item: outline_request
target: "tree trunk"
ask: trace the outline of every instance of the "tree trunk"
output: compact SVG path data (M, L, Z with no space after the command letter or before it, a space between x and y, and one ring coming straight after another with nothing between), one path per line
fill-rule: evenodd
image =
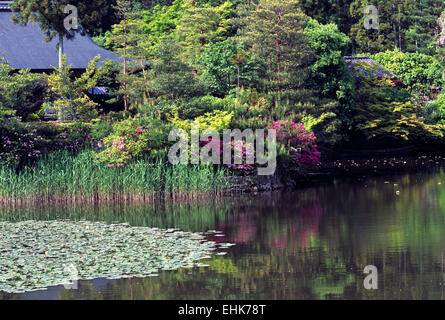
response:
M58 55L59 53L59 70L61 70L62 66L62 59L64 52L64 35L59 33Z
M123 86L124 96L123 94L124 102L124 107L125 113L128 109L127 89L127 18L125 13L124 20L124 37L123 52L124 60L123 71L124 77L123 82Z
M281 88L281 64L280 60L281 58L280 43L279 39L276 39L276 46L277 54L276 52L277 60L277 101L277 105L280 100Z
M73 121L76 122L77 122L77 116L76 111L73 105L72 97L70 94L70 106L72 110L73 116Z
M61 74L61 76L66 76L62 74L63 61L64 47L64 35L60 33L59 32L58 54L58 58L59 62L58 63L59 67L59 71ZM58 119L59 121L63 120L64 116L64 112L65 113L63 109L59 109L61 110L58 110ZM70 103L71 105L71 100Z
M395 50L399 49L398 48L397 33L396 27L396 23L397 22L393 21L393 30L394 34ZM392 6L393 10L393 16L395 13L395 5L393 2Z
M147 83L147 79L145 67L143 63L142 57L141 54L141 49L139 40L139 29L138 29L137 30L137 38L138 56L139 60L142 70L144 80L145 90L144 97L149 99L150 100L151 98L149 88ZM144 98L144 103L146 102ZM137 27L138 28L138 25Z

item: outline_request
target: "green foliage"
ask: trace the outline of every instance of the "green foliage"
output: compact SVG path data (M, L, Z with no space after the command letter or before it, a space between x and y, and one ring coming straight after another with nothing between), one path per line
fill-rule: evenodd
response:
M47 0L14 0L11 5L12 10L16 13L14 17L14 21L25 25L28 23L38 23L41 29L47 33L47 37L46 42L58 35L63 35L67 37L73 37L72 30L67 30L64 25L64 21L67 16L64 12L64 8L68 5L72 5L76 7L78 11L78 21L84 30L93 35L103 22L104 17L111 14L112 6L110 6L110 1L104 0L92 0L87 2L80 0L60 0L56 2Z
M251 84L256 77L257 62L253 56L249 56L245 51L245 45L230 37L229 39L219 42L209 44L203 51L199 59L200 67L202 70L202 78L209 88L211 93L221 96L227 94L232 88Z
M441 86L443 82L440 76L440 70L439 63L431 56L419 53L404 53L398 50L392 51L388 50L374 55L373 57L377 62L381 64L390 71L397 75L399 79L403 79L405 84L409 90L422 90L422 92L429 93L430 87L433 86Z
M232 112L216 110L212 113L207 113L202 116L196 117L193 121L198 123L200 132L210 129L220 132L225 129L228 129L231 122L233 118L233 114ZM184 130L189 133L191 132L191 121L179 119L176 113L174 117L170 118L170 121L174 127L180 129Z
M438 124L445 125L445 92L442 92L434 102L430 103L426 106L422 110L425 116L426 120L427 123L432 124Z
M176 32L176 36L178 40L183 48L183 55L188 61L192 61L199 56L203 49L210 43L225 40L229 34L230 26L229 22L232 8L232 3L227 1L218 6L213 6L208 4L204 5L195 5L194 0L187 0L184 7L185 11L179 22Z
M170 126L162 121L145 118L135 118L121 121L114 124L112 133L103 139L104 146L104 150L98 154L98 158L102 161L108 163L109 167L116 166L123 166L133 159L138 158L146 154L153 157L166 152L168 140L168 134L170 130Z
M113 127L109 122L105 121L99 121L93 125L91 133L92 138L97 140L101 140L113 133Z
M421 142L426 142L436 138L443 137L439 126L425 124L422 118L418 116L419 108L407 100L399 102L391 100L384 89L393 85L388 79L380 80L363 76L359 79L360 84L356 94L355 100L356 108L354 114L354 140L359 142L361 138L367 141L371 141L376 145L384 146L398 144L408 141L412 143Z
M206 96L201 96L193 98L187 101L182 102L179 106L174 109L178 111L179 117L183 119L192 119L205 114L206 113L212 112L216 110L222 110L224 106L224 100L220 98L209 95L204 95Z
M343 33L349 33L352 21L349 12L349 8L353 0L300 0L299 4L302 9L307 15L324 24L333 23L337 25Z
M176 0L169 6L156 5L151 11L143 11L140 23L141 29L147 37L144 41L144 46L153 57L156 51L156 47L160 42L173 33L179 24L179 22L184 13L184 0Z
M233 113L232 127L236 128L245 129L249 128L256 129L264 128L267 124L273 120L272 111L273 113L273 105L272 101L262 94L253 89L248 88L246 89L242 88L236 90L235 94L227 96L224 98L226 109Z
M80 120L90 120L98 115L96 109L98 105L89 98L84 92L96 86L98 79L104 74L108 72L108 65L97 67L100 56L96 56L89 64L87 69L80 77L74 78L72 74L71 67L66 65L66 55L63 58L62 68L56 69L52 74L48 76L48 84L50 92L55 95L55 101L43 104L45 108L51 108L59 112L64 117L75 121Z
M353 41L353 44L357 52L368 52L375 53L391 49L432 54L435 48L435 32L438 27L438 19L441 13L445 8L445 4L443 1L429 0L422 1L402 0L389 1L383 0L373 0L369 1L355 0L350 7L350 12L352 20L354 24L351 29L350 36ZM374 5L378 9L379 29L364 29L364 22L367 16L364 12L364 8L368 5Z
M245 15L243 24L245 25L242 31L242 36L250 47L250 53L258 57L262 64L262 71L259 77L261 79L263 91L273 93L276 106L283 99L293 99L296 90L301 89L308 74L308 63L312 54L306 43L303 28L308 18L298 7L298 0L261 0Z
M189 98L200 94L203 90L203 84L192 74L192 70L193 69L179 59L180 47L173 39L168 38L160 43L156 50L156 58L153 62L152 68L150 72L150 87L156 96L165 99Z
M29 70L22 70L15 72L10 68L8 62L3 62L0 58L0 107L5 111L0 113L4 113L5 116L10 116L14 114L24 120L30 120L27 118L32 118L32 114L40 109L44 99L44 94L46 83L46 76L44 75L31 73Z
M349 42L349 38L344 34L340 32L335 24L322 25L312 18L307 24L304 30L310 47L313 51L315 55L315 60L310 67L311 72L309 80L309 87L318 90L323 98L333 98L339 102L339 107L337 113L345 131L349 130L351 126L351 114L353 110L353 101L354 85L352 76L346 66L343 56L345 56Z

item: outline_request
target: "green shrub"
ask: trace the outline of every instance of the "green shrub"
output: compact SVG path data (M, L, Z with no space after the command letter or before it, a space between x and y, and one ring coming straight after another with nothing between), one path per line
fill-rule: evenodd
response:
M111 124L109 122L105 121L100 121L96 123L93 126L91 133L92 138L97 140L101 140L112 133L113 132L113 128Z
M162 154L167 152L168 140L168 136L170 129L170 125L158 120L146 118L131 118L114 124L112 133L104 138L103 142L105 147L103 151L98 154L98 158L104 162L108 163L109 167L118 166L123 166L128 163L131 159L137 158L147 154L151 156Z
M207 129L213 129L219 132L223 130L228 128L233 118L233 113L231 112L217 110L211 113L207 113L202 116L196 117L193 121L199 123L199 129L201 132ZM191 131L191 121L187 120L182 120L175 114L173 118L170 118L170 122L172 123L175 128L182 129L190 133Z

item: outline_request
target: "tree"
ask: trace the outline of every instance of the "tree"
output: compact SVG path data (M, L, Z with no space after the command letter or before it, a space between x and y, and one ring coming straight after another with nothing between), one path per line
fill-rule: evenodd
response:
M363 70L371 71L376 66L370 66L362 63L355 66L357 79L357 88L355 97L354 122L354 130L352 136L356 143L361 144L372 141L374 145L385 146L397 146L407 141L425 143L424 137L442 137L441 129L437 126L424 124L424 119L418 116L419 108L408 100L410 98L397 93L398 89L394 88L392 82L387 78L380 79L366 75Z
M150 73L151 82L151 87L156 96L165 99L171 99L190 98L199 94L204 90L195 77L192 72L192 68L180 60L180 47L175 40L166 37L159 45L156 51L157 58L153 61Z
M418 52L431 54L434 50L434 39L438 34L438 25L437 20L441 12L445 7L444 1L430 0L394 0L390 1L384 0L354 0L350 8L350 13L354 24L351 28L350 36L353 41L355 51L375 53L382 51L394 49L402 51ZM365 7L369 5L374 5L378 11L378 15L379 25L378 29L365 29L364 22L367 16L364 11Z
M96 56L89 64L85 72L79 77L74 78L71 70L71 66L66 64L66 55L62 56L62 68L56 69L52 74L48 76L48 81L49 91L56 97L55 101L43 104L45 108L51 108L64 114L64 116L69 117L74 121L83 120L91 120L92 117L97 114L96 108L97 104L90 99L86 94L88 90L96 86L98 79L107 73L109 69L109 64L99 67L96 66L101 56Z
M305 27L304 31L307 38L309 47L313 50L315 56L315 60L310 67L310 75L308 82L311 89L319 91L321 97L333 99L339 101L339 108L336 112L342 122L343 128L347 132L351 126L351 114L353 109L354 82L343 57L346 53L350 40L346 35L340 32L335 24L322 25L312 18Z
M276 107L281 99L282 92L288 93L302 87L307 76L308 70L307 66L311 58L311 51L307 46L303 29L305 23L309 18L298 8L299 0L260 0L245 18L245 29L242 36L250 45L250 53L261 58L264 62L266 71L263 77L266 90L274 91L275 101Z
M431 0L415 0L410 11L410 25L406 35L407 43L407 51L412 52L416 52L428 54L434 53L435 45L435 40L439 33L439 27L438 20L441 11L445 9L445 4L443 1Z
M37 117L34 113L40 109L43 103L46 84L46 76L44 75L32 73L28 70L21 70L17 72L10 68L8 63L0 59L0 107L5 111L4 114L11 115L13 114L19 117L23 120L31 120L28 118Z
M189 0L186 4L184 13L180 21L176 31L178 40L184 46L184 56L185 60L190 61L199 56L207 45L211 43L224 40L227 38L230 27L230 16L233 4L227 1L221 5L216 7L209 5L200 6L192 0Z
M122 70L117 79L121 83L121 88L120 92L123 98L124 106L124 111L128 110L130 103L138 103L136 104L146 103L150 97L150 90L148 85L147 66L147 62L152 56L151 49L146 47L148 35L143 29L144 24L139 13L134 11L130 11L130 1L118 1L120 15L123 19L120 23L113 26L112 33L107 41L113 43L114 50L121 56L123 61L122 66Z
M443 83L440 73L440 66L438 61L431 56L419 53L402 52L397 50L391 51L387 51L378 53L372 57L390 71L397 75L399 79L403 79L403 83L406 85L408 90L416 96L419 95L420 101L424 100L424 95L428 96L432 86L441 86Z
M245 45L231 38L224 41L210 44L207 48L205 48L199 59L201 69L203 70L202 79L207 83L212 93L221 96L227 94L231 88L235 87L235 81L239 88L241 83L246 84L254 80L255 62L254 58L250 56L244 50Z
M120 34L116 32L114 34L118 34L121 36L115 37L115 40L121 40L119 41L122 45L123 66L122 79L122 85L124 106L124 110L127 111L128 109L128 99L127 92L128 74L127 65L128 61L127 54L128 32L128 25L130 16L131 4L130 0L117 0L117 4L116 4L115 8L119 16L122 20L119 26L123 27L122 28L122 32Z
M441 31L437 39L436 44L437 42L436 49L436 56L435 56L440 66L442 75L443 82L445 85L445 10L444 10L439 20Z
M349 34L350 29L352 21L349 14L349 8L353 0L300 0L300 6L305 14L324 24L335 23L342 32L346 34Z
M157 45L164 39L172 34L176 29L185 11L184 0L176 0L169 6L164 6L156 5L151 11L143 11L141 14L141 19L139 23L140 28L144 34L144 38L142 45L149 54L150 57L154 57Z
M37 22L42 30L47 34L45 41L50 41L57 36L59 40L58 46L59 56L59 68L62 68L62 56L64 53L63 45L65 37L69 39L75 36L74 30L67 30L65 26L65 19L69 16L64 11L68 4L77 8L77 13L78 23L85 32L91 33L100 26L103 17L109 14L109 2L105 0L92 0L88 1L76 0L59 0L55 1L47 0L14 0L10 8L16 13L13 17L13 21L24 25L31 23Z

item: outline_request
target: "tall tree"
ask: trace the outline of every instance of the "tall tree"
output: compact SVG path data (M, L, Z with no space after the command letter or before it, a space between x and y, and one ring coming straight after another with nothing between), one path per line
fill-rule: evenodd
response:
M50 41L56 37L59 39L58 47L59 55L59 68L62 68L62 57L64 53L64 38L71 38L75 36L74 30L67 30L65 22L68 15L64 9L69 5L74 6L77 10L77 18L81 29L89 33L93 33L95 29L99 28L102 21L103 17L110 13L110 8L108 0L92 0L88 1L76 0L14 0L11 5L11 9L16 13L13 17L13 21L25 25L29 23L37 22L42 30L46 32L47 36L45 41Z
M445 2L434 0L415 0L410 11L410 25L407 31L407 51L429 54L433 54L435 47L435 40L439 33L439 25L438 21L440 14L445 8Z
M184 47L185 59L190 61L199 56L207 45L212 42L222 41L227 38L230 27L230 16L232 8L232 4L228 1L219 6L216 7L209 5L200 6L195 0L188 0L186 3L185 12L180 21L177 31L177 38Z
M303 28L308 19L299 7L299 0L260 0L253 8L250 13L245 16L245 28L243 37L251 44L251 54L261 57L265 61L266 75L265 81L267 90L274 92L275 100L275 105L278 105L283 92L289 93L293 90L301 88L308 74L308 70L307 66L312 56L310 50L307 45Z
M415 52L431 54L434 52L434 40L438 33L438 18L445 5L444 1L432 0L354 0L350 8L351 17L354 22L350 35L356 52L367 52L376 53L382 51L396 49L402 51ZM378 29L365 29L364 22L368 17L364 10L367 5L374 5L378 11L378 15L379 25Z
M338 27L343 33L348 34L350 30L351 24L351 19L349 13L349 8L353 0L300 0L300 5L304 13L322 23L334 23L338 25Z
M48 84L49 90L56 98L54 102L46 103L43 105L46 107L54 108L65 116L69 116L74 121L82 120L88 121L98 114L95 109L98 105L84 93L96 86L98 79L109 71L110 63L104 66L97 67L100 56L96 56L89 64L86 70L81 76L74 78L71 69L71 65L66 65L66 55L62 57L62 68L54 70L56 71L48 76Z
M121 43L122 49L123 64L122 79L122 86L124 106L124 110L127 111L128 109L128 96L127 91L128 79L128 60L127 53L129 25L129 21L131 17L131 0L118 0L115 8L122 22L117 26L122 28L120 33L116 32L114 34L120 35L114 40L120 40L119 43Z
M337 25L333 24L322 25L312 18L307 24L305 28L305 32L310 48L314 51L315 57L315 61L310 67L311 71L308 81L309 87L314 90L318 90L321 98L332 99L339 101L339 105L336 113L341 121L345 132L349 130L351 126L351 117L353 109L354 81L343 57L348 49L349 39L346 35L339 31Z
M439 23L441 32L440 33L436 41L437 46L436 47L436 58L439 63L441 68L442 78L445 84L445 10L444 10L441 15L439 19Z

